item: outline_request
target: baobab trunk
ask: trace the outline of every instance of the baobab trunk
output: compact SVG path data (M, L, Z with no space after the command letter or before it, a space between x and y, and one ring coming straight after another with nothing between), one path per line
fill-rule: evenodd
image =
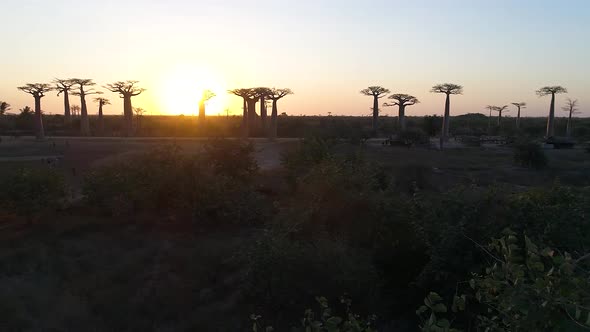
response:
M555 93L552 93L551 98L550 110L547 123L546 137L549 138L554 136L554 117L555 97Z
M517 130L520 129L520 123L521 107L519 106L517 106L518 110L517 110L516 127Z
M90 129L88 115L86 102L84 96L81 96L81 135L84 136L89 136L90 134Z
M99 103L98 118L98 134L102 136L104 132L104 127L103 108L103 104L101 103Z
M265 135L267 135L266 126L267 115L267 111L265 102L265 98L266 97L262 96L260 98L260 113L262 130Z
M401 131L405 131L406 127L405 116L405 105L399 105L399 123Z
M248 107L246 99L244 97L243 104L243 110L242 129L242 136L245 138L249 136L249 130L248 111Z
M277 136L278 115L278 113L277 100L273 100L272 107L271 117L271 121L270 138L274 140Z
M64 114L66 123L70 123L71 121L71 115L69 99L69 94L67 90L65 91L64 92Z
M449 134L450 116L450 94L446 94L445 109L443 123L442 134L441 134L444 140L448 139Z
M255 128L257 127L256 124L256 118L257 116L256 111L256 107L257 99L252 100L250 99L247 104L248 113L249 129L250 131Z
M42 118L41 107L41 97L35 97L35 134L37 139L44 139L44 130Z
M199 123L203 124L205 121L206 116L205 111L205 105L204 101L201 101L199 105Z
M132 107L131 96L124 96L124 110L125 132L125 136L129 137L133 136L133 118L132 120L133 114Z
M373 111L373 117L372 126L374 131L377 131L378 129L378 120L379 116L378 101L378 96L374 96Z
M499 111L498 117L498 121L497 126L499 127L501 126L502 112L503 111Z
M571 137L571 131L572 113L574 112L570 111L569 114L566 129L566 135L567 137Z

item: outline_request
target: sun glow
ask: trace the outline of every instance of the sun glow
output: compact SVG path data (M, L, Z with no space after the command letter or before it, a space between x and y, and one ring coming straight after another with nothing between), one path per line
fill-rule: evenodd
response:
M199 103L205 90L210 90L217 95L206 103L206 115L212 115L225 114L225 110L228 106L228 100L226 84L220 76L214 71L208 68L189 65L178 65L169 69L161 76L159 89L160 93L158 100L159 101L161 113L173 115L181 114L188 115L198 115Z

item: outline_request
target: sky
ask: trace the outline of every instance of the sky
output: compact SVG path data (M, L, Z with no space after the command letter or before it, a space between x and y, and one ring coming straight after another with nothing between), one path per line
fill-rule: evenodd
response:
M138 80L147 91L133 100L134 106L146 109L149 114L197 114L200 91L211 88L217 95L208 106L208 114L241 114L241 99L226 93L228 89L263 86L292 89L295 94L279 101L279 111L292 115L370 115L373 100L358 92L369 85L381 85L395 92L415 95L422 102L406 110L407 115L442 114L445 96L429 93L433 84L449 82L464 85L464 94L451 99L452 114L487 113L486 105L502 105L523 101L529 104L525 116L545 116L548 112L549 98L535 96L536 89L548 85L563 85L569 93L558 97L556 106L563 106L565 98L579 99L582 116L590 116L590 0L500 0L397 1L301 0L294 1L238 0L102 0L75 1L65 0L0 0L2 50L0 54L0 100L10 103L14 112L26 105L33 106L33 98L15 88L26 83L49 83L55 78L92 78L113 104L104 109L106 114L122 114L122 101L117 95L102 88L107 83L123 80ZM42 100L44 113L63 113L63 100L52 92ZM396 109L385 108L383 114L395 115ZM97 105L89 102L90 113L95 113ZM74 97L71 104L80 104Z

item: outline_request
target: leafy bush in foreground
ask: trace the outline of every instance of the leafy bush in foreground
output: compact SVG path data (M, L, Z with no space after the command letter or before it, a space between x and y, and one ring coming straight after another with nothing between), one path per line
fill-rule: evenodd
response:
M515 163L524 167L537 169L541 169L547 166L547 158L541 147L538 143L532 142L522 142L516 144L514 148L514 159Z

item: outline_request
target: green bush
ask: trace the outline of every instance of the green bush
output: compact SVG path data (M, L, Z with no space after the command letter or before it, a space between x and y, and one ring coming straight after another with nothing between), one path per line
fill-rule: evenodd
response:
M537 169L541 169L547 166L547 158L544 152L539 144L534 142L522 142L516 144L514 148L514 159L515 163L519 165L524 167Z

